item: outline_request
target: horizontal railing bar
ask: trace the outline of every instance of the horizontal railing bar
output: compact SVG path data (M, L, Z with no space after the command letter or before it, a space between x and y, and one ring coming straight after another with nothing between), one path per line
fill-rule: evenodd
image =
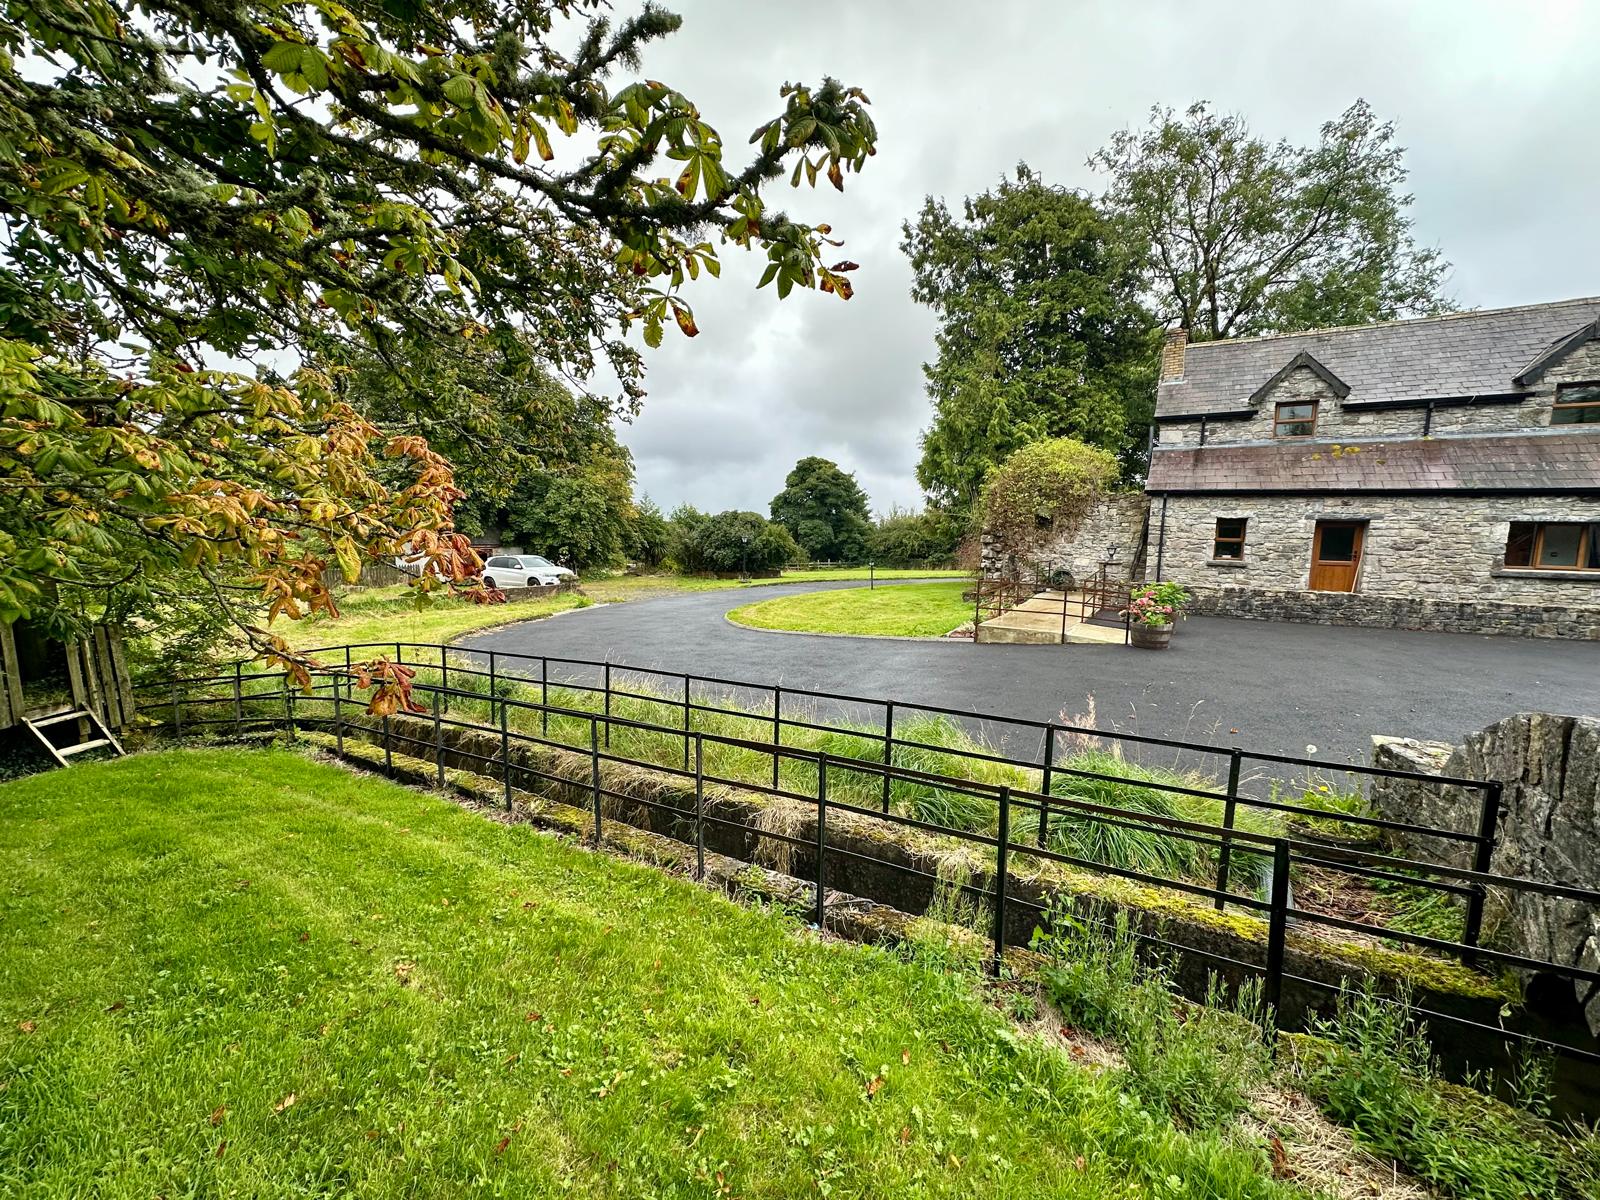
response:
M1435 881L1419 880L1401 873L1357 866L1346 863L1306 856L1291 856L1294 862L1337 870L1367 878L1375 878L1402 884L1415 885L1428 889L1461 896L1470 896L1476 894L1477 888Z
M1292 850L1297 856L1306 849L1323 854L1342 856L1344 861L1365 862L1407 871L1429 874L1494 887L1525 891L1593 904L1600 903L1600 891L1529 879L1479 872L1468 869L1374 853L1288 839ZM1429 881L1411 880L1426 886Z
M1409 1014L1425 1018L1429 1021L1445 1021L1493 1035L1501 1040L1522 1042L1537 1046L1563 1056L1600 1063L1600 1052L1567 1043L1553 1041L1531 1034L1416 1005L1405 1005L1405 1011ZM1291 981L1336 994L1348 990L1344 985L1310 978L1286 972L1283 977L1285 981ZM1375 999L1392 1007L1401 1007L1393 997L1376 994Z
M1237 799L1238 803L1273 811L1285 812L1340 824L1351 824L1475 843L1480 840L1476 833L1434 828L1357 814L1342 814L1248 796L1241 794Z
M1236 893L1222 892L1207 886L1170 879L1129 868L1118 867L1044 848L1012 842L1008 849L1009 853L1030 855L1037 858L1086 869L1096 873L1106 873L1154 886L1178 890L1213 900L1219 899L1246 907L1264 911L1272 908L1269 903Z
M1458 943L1400 930L1394 930L1308 910L1293 909L1292 918L1422 947L1458 953L1464 948ZM1531 958L1482 946L1467 948L1476 958L1494 961L1510 966L1533 970L1579 981L1600 982L1600 971Z
M891 703L900 708L966 718L982 722L1043 731L1048 730L1219 755L1229 755L1234 747L1097 729L918 703L913 701L890 700L777 685L786 693L883 708ZM437 652L441 650L529 661L543 661L549 664L606 668L675 679L771 693L775 685L634 666L613 661L563 658L510 651L494 651L473 647L390 641L351 644L349 648L390 647L398 645ZM1331 771L1470 787L1481 790L1489 787L1485 781L1374 767L1265 752L1240 751L1244 758L1266 762L1321 768ZM305 651L307 655L346 648L340 645Z

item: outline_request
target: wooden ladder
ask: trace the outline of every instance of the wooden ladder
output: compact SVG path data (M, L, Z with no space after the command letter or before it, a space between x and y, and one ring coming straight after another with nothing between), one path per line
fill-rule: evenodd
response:
M72 757L97 749L108 748L118 757L126 754L119 741L92 710L84 708L70 710L37 717L24 717L23 722L50 754L57 764L63 767L70 766ZM91 735L87 739L61 746L52 741L44 730L69 721L80 722L80 732L86 724Z

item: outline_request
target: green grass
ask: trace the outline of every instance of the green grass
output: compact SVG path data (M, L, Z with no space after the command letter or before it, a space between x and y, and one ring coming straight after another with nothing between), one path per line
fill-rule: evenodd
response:
M297 648L398 639L429 644L446 643L462 635L500 625L539 618L597 603L618 603L672 594L757 587L774 584L828 580L867 580L866 567L828 571L799 570L785 573L781 578L741 580L662 574L627 576L598 576L581 580L581 593L564 593L510 605L477 605L440 594L425 598L408 584L348 590L339 597L341 616L335 620L320 615L298 621L279 619L271 628ZM878 570L877 579L965 577L963 572L944 570Z
M1208 776L1131 763L1102 748L1082 747L1058 757L1050 792L1061 798L1220 826L1224 802L1171 790L1177 788L1217 791L1218 781ZM1169 836L1153 828L1123 828L1058 810L1052 810L1050 847L1080 858L1204 884L1215 882L1218 848ZM921 715L896 722L893 766L1017 791L1038 792L1043 786L1042 770L989 760L998 749L949 717ZM830 755L829 794L835 800L875 809L883 802L882 776L849 768L849 759L880 765L885 757L881 729L842 722L836 714L809 712L791 697L783 712L787 719L837 726L833 731L786 725L780 739L787 749ZM656 693L638 680L615 681L634 696L613 695L610 752L640 764L682 767L684 759L682 692ZM890 787L890 811L959 832L995 834L999 809L993 791L980 795L910 779L894 779ZM716 703L726 711L693 713L693 732L769 744L774 736L770 709L739 708L726 698L710 699L696 691L696 704ZM705 772L717 778L764 787L772 785L773 755L754 748L709 739L703 743ZM501 675L495 695L579 713L603 711L603 698L595 692L553 685L548 688ZM588 717L508 708L509 728L587 750L591 734ZM450 701L451 716L497 727L500 709L490 707L487 677L462 670L466 660L457 657L449 687L481 698L457 695ZM244 682L246 716L282 716L287 712L280 680L265 676ZM818 788L815 760L797 756L779 758L779 787L791 793L814 796ZM1234 822L1237 829L1267 835L1282 833L1282 822L1271 812L1241 807ZM1239 845L1233 855L1232 891L1254 890L1258 856ZM1030 845L1037 837L1037 814L1021 807L1013 812L1013 838ZM205 692L220 701L210 716L231 715L232 693L226 685ZM327 684L321 684L323 701L303 703L302 714L330 715ZM438 667L416 667L416 685L427 688L440 682ZM1073 770L1116 778L1086 779L1069 773Z
M1265 1149L1178 1130L1120 1085L1013 1031L965 975L873 949L815 941L792 917L743 907L653 869L610 860L519 826L502 826L430 796L275 750L159 752L0 785L0 848L7 862L0 927L0 1193L33 1196L241 1195L699 1197L858 1196L1265 1197L1298 1194L1272 1180Z
M279 619L270 628L298 649L393 640L431 644L446 643L463 634L513 622L539 618L591 604L595 601L585 595L567 592L508 605L479 605L441 594L426 596L406 584L385 587L353 590L339 597L341 615L334 620L321 615L296 621Z
M967 584L963 581L949 583L907 584L875 589L852 589L810 593L757 602L735 609L727 615L736 623L757 628L794 631L912 637L941 637L972 618L972 606L961 598Z

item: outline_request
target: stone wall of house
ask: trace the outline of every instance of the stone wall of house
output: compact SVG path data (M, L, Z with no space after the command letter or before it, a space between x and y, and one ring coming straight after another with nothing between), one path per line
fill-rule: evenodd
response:
M1541 714L1519 714L1468 736L1460 747L1382 738L1374 751L1374 766L1455 777L1501 781L1503 788L1497 835L1489 867L1494 874L1591 889L1600 881L1600 717ZM1485 909L1486 944L1514 953L1589 970L1600 970L1600 906L1507 889L1491 889ZM1370 796L1378 812L1388 819L1469 833L1478 830L1481 791L1410 779L1376 779ZM1460 843L1390 830L1389 837L1401 853L1445 864L1472 867L1471 851ZM1573 985L1592 1031L1600 1035L1600 991L1581 981Z
M1426 413L1424 409L1346 410L1327 383L1307 366L1295 369L1256 405L1255 415L1247 420L1207 421L1206 445L1271 441L1276 403L1319 401L1316 437L1320 440L1359 440L1422 436ZM1539 379L1527 398L1518 404L1499 404L1464 407L1436 408L1429 430L1433 434L1508 432L1548 426L1558 384L1600 380L1600 340L1593 340L1578 348ZM1193 421L1159 426L1158 442L1164 446L1198 446L1201 423ZM1418 397L1427 395L1428 385L1418 383ZM1504 391L1516 390L1507 378Z
M1118 492L1103 497L1089 510L1071 533L1047 539L1040 546L1025 553L1009 553L999 540L987 534L983 538L983 572L991 577L1023 570L1048 575L1064 570L1080 581L1095 575L1108 556L1116 559L1126 568L1132 563L1139 550L1148 500L1142 492Z
M1580 638L1600 638L1600 576L1503 568L1510 521L1600 521L1600 500L1530 497L1172 496L1167 498L1164 522L1160 496L1152 501L1149 558L1152 575L1159 557L1160 577L1182 582L1197 593L1196 611L1248 617ZM1318 520L1364 521L1366 530L1354 594L1308 591L1314 529ZM1213 560L1215 524L1220 517L1247 520L1243 560Z

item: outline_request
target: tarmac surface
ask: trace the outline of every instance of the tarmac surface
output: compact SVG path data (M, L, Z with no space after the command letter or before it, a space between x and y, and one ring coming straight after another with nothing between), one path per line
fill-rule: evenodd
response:
M769 632L732 625L723 614L755 600L860 584L804 584L680 594L579 610L463 638L462 648L614 663L741 682L883 699L1038 721L1063 720L1079 725L1092 697L1099 729L1358 764L1368 763L1374 734L1452 740L1521 710L1600 715L1600 643L1202 618L1192 618L1177 626L1170 650L1155 652L1116 646L973 645L970 641L855 638ZM989 724L983 730L994 742L1031 757L1038 734ZM551 679L598 679L596 670L550 662ZM876 725L883 710L837 705L836 713ZM1171 750L1130 750L1145 761L1176 762ZM501 669L537 678L539 665L512 661ZM767 693L744 696L725 688L722 693L758 705ZM681 681L656 679L654 687L682 688Z

